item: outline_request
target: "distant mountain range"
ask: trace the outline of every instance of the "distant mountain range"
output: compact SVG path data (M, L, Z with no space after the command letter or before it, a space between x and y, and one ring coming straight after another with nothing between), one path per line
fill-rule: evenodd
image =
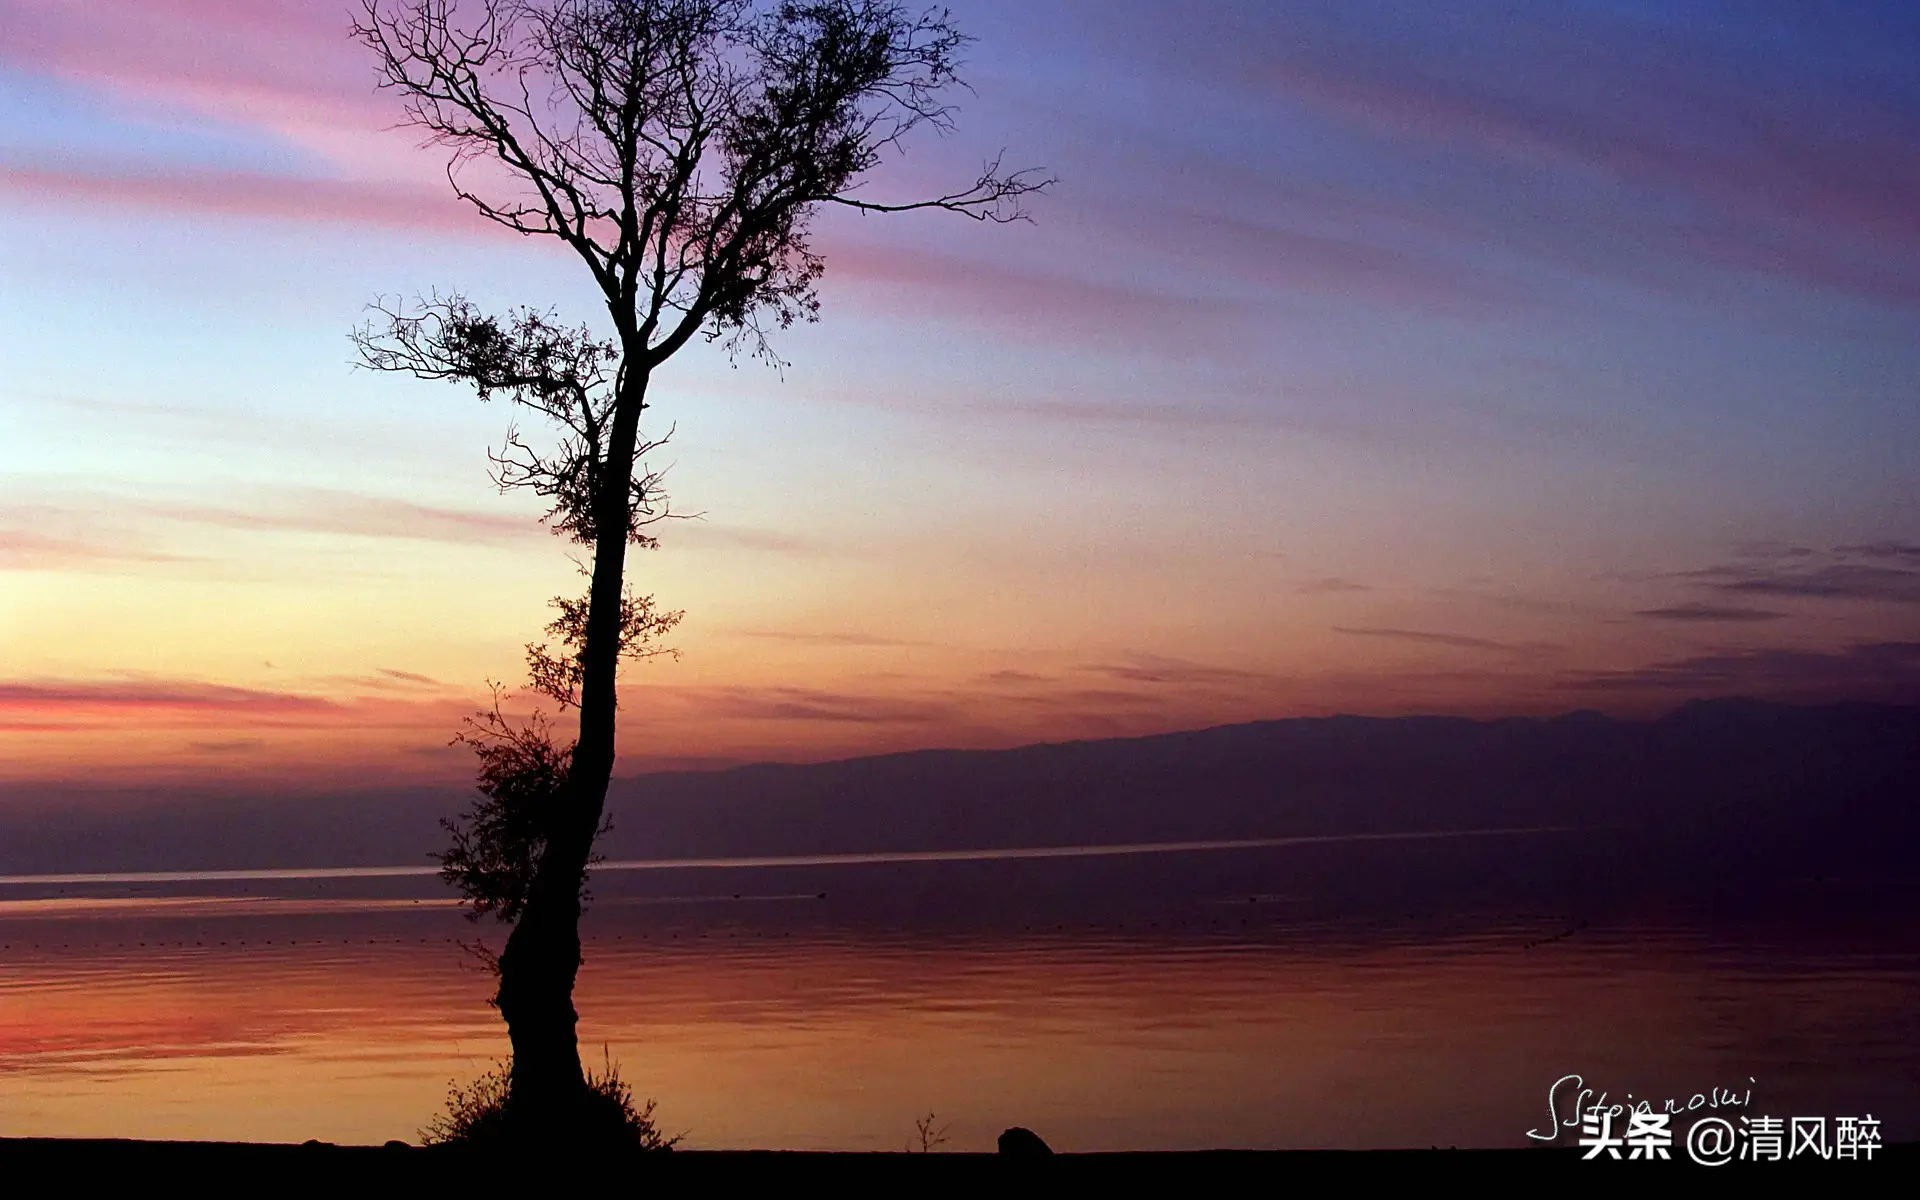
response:
M1142 737L1036 745L1007 750L930 750L811 765L760 765L713 772L650 775L619 782L609 803L615 826L604 847L613 858L891 851L1544 826L1621 827L1641 833L1645 845L1757 861L1834 861L1851 867L1910 865L1920 847L1920 708L1854 704L1800 707L1744 700L1692 702L1655 721L1628 721L1586 711L1549 719L1476 720L1447 717L1285 719Z
M1629 830L1634 854L1680 867L1920 874L1920 708L1855 704L1803 707L1739 700L1692 702L1661 718L1637 722L1584 711L1549 719L1474 720L1448 717L1286 719L1143 737L1038 745L1006 750L932 750L808 765L757 765L718 771L655 774L617 780L608 806L615 826L602 848L613 859L877 852L1552 826ZM461 802L446 790L368 792L295 804L280 796L186 799L157 794L112 805L16 795L0 800L0 873L417 863L443 840L434 822Z

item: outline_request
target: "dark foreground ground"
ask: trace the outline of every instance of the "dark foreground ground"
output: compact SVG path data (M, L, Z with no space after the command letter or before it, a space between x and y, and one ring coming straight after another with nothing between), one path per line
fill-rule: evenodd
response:
M558 1186L605 1178L609 1168L638 1182L679 1181L704 1184L762 1177L781 1183L873 1184L1136 1184L1148 1178L1241 1190L1249 1183L1285 1186L1362 1180L1431 1186L1439 1181L1599 1181L1630 1184L1651 1172L1694 1174L1711 1169L1684 1160L1668 1163L1584 1161L1577 1149L1341 1151L1233 1151L1066 1154L1025 1161L972 1153L834 1153L774 1151L680 1151L612 1162L541 1162L430 1148L70 1139L0 1139L0 1182L34 1178L82 1182L129 1175L155 1181L234 1179L276 1185L359 1181L440 1183L467 1178L498 1184L506 1176L533 1175ZM1879 1187L1894 1179L1920 1177L1920 1143L1879 1147L1871 1161L1735 1162L1724 1167L1749 1180L1784 1173L1802 1180Z

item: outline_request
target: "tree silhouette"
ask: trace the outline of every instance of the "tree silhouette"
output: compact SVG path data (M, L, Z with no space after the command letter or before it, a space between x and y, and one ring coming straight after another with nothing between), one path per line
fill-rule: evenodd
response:
M935 209L995 223L1023 218L1022 202L1052 181L990 160L969 184L937 196L888 200L857 194L874 170L902 151L910 133L951 128L958 55L967 41L940 9L915 14L892 0L366 0L352 32L377 58L380 85L401 95L405 121L448 152L452 190L484 218L522 234L556 239L582 261L613 326L607 340L529 309L490 317L459 296L381 307L355 337L366 366L468 384L557 425L559 445L541 451L512 428L493 460L497 483L544 496L554 529L592 548L586 597L563 605L562 653L533 660L535 683L578 708L578 735L569 747L521 740L482 750L481 793L517 822L522 857L471 859L474 880L500 884L514 926L501 956L498 1001L514 1047L508 1106L544 1136L562 1136L586 1089L575 1034L581 892L615 757L617 665L653 608L625 588L627 547L652 544L641 529L666 512L658 478L641 464L652 443L640 432L656 371L697 336L740 354L771 356L767 333L817 316L822 259L809 244L812 218L831 205L875 213Z

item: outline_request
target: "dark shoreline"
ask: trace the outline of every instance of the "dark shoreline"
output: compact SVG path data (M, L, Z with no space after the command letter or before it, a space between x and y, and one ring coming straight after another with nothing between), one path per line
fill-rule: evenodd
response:
M936 1151L932 1153L753 1150L683 1150L595 1163L648 1178L720 1179L774 1174L784 1180L997 1180L1044 1177L1061 1181L1136 1180L1144 1175L1195 1182L1215 1178L1248 1180L1252 1171L1277 1184L1387 1177L1425 1184L1440 1176L1461 1179L1563 1178L1589 1181L1614 1172L1615 1184L1641 1177L1650 1164L1635 1162L1585 1162L1576 1146L1512 1149L1296 1150L1151 1151L1066 1153L1029 1161L982 1153ZM296 1172L302 1184L351 1179L440 1180L476 1173L546 1171L568 1164L455 1149L394 1144L379 1146L108 1139L0 1137L0 1172L49 1171L73 1182L118 1172L191 1172L196 1179L229 1175L255 1176ZM1870 1162L1808 1161L1728 1164L1738 1171L1788 1172L1801 1178L1811 1171L1837 1183L1853 1178L1885 1182L1891 1169L1904 1178L1920 1165L1920 1142L1880 1146ZM1651 1169L1693 1171L1706 1169L1680 1158Z

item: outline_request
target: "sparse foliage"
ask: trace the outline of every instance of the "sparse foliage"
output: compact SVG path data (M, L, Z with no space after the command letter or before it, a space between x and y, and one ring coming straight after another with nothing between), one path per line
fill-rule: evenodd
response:
M619 343L595 338L589 329L561 326L552 315L518 307L502 318L483 314L466 298L435 296L404 306L382 299L371 306L372 317L351 335L363 365L378 370L406 373L425 380L463 382L474 387L482 401L502 399L514 407L534 412L561 431L557 446L538 450L511 421L500 448L489 452L492 479L501 490L530 490L549 504L546 520L556 533L588 546L596 541L596 510L606 505L602 479L623 480L628 541L647 549L658 545L643 529L670 515L662 474L643 467L645 456L669 442L671 430L657 440L637 440L619 464L608 459L621 358Z
M936 1114L930 1111L915 1121L915 1142L907 1144L907 1152L930 1153L948 1142L947 1130L951 1127L946 1124L937 1124Z
M650 368L696 335L769 354L764 333L816 317L823 260L810 248L810 218L821 205L879 212L940 209L987 221L1021 220L1024 200L1052 182L1035 170L1004 170L998 156L987 161L971 184L933 197L889 201L857 194L866 176L918 130L951 130L960 54L967 41L941 9L915 13L894 0L423 0L394 5L368 0L354 33L376 54L381 85L401 93L406 121L449 152L448 177L455 194L484 218L521 234L557 238L582 260L609 302L624 354L639 351Z
M549 603L561 614L546 626L547 634L561 643L562 653L554 654L549 643L528 643L526 649L530 681L534 689L564 708L577 707L585 669L582 657L590 598L572 599L557 596ZM678 650L658 644L684 618L684 610L660 610L651 596L635 596L629 587L622 596L618 653L624 659L639 661L663 655L677 658Z
M471 920L491 915L508 924L517 920L525 906L548 838L548 826L564 797L574 745L556 740L549 717L537 708L523 721L515 721L502 709L507 692L495 683L490 708L467 717L452 743L469 745L477 758L476 785L479 795L460 816L439 822L450 838L449 847L436 855L442 879L462 892ZM525 646L531 687L564 708L576 706L584 668L581 661L588 601L555 597L550 604L561 613L546 629L562 648L557 654L548 642ZM658 610L651 596L635 597L629 591L622 601L620 654L637 661L678 652L657 642L681 621L683 612ZM603 820L596 836L612 827ZM586 881L584 873L579 883L584 900Z

